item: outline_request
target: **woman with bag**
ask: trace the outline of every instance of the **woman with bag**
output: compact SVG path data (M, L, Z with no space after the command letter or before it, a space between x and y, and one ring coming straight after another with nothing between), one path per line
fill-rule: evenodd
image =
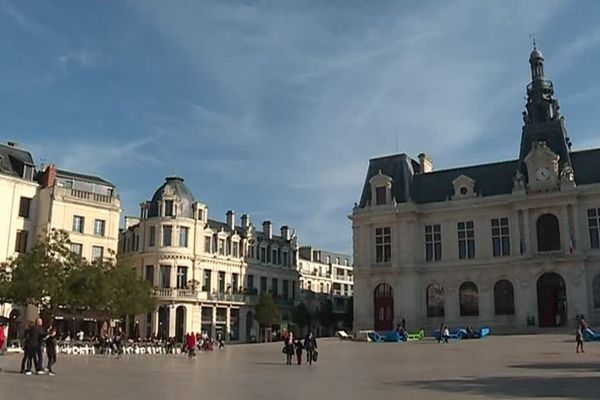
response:
M286 355L286 362L287 366L292 364L292 359L295 352L293 335L291 332L285 337L284 342L284 346L283 351Z
M313 331L309 331L304 341L304 347L306 351L307 355L307 361L309 365L312 365L312 362L317 360L318 353L317 350L317 342L315 337L312 332Z

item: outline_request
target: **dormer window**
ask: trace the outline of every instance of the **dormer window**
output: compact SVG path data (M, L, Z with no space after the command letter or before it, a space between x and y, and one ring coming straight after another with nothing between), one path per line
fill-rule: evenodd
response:
M387 203L387 198L386 200L387 194L386 187L380 186L382 187L377 187L375 191L376 195L376 205L383 205Z
M475 180L468 176L463 174L462 174L456 178L452 181L454 192L452 199L458 199L476 197L477 195L475 188Z
M379 170L379 173L371 178L369 182L371 186L371 204L376 206L385 205L391 203L392 199L391 188L392 190L392 181L391 177L383 174Z
M166 217L170 217L174 216L174 204L173 200L165 200L164 203L164 216Z

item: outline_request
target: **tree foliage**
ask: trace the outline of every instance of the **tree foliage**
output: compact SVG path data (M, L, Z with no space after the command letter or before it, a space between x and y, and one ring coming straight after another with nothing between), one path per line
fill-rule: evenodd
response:
M70 243L67 232L62 231L52 231L48 237L41 240L27 253L23 253L8 263L0 272L0 298L21 305L31 304L40 307L40 312L52 318L59 309L77 313L81 311L92 311L107 318L116 318L131 314L139 314L151 311L154 305L148 283L140 280L133 268L110 261L99 261L90 262L70 251Z
M299 303L294 309L292 315L292 321L296 324L301 328L303 328L311 325L312 317L310 312L304 303Z
M256 306L256 316L255 318L261 327L265 328L270 327L278 320L279 314L278 309L270 293L264 293L260 295L258 303Z

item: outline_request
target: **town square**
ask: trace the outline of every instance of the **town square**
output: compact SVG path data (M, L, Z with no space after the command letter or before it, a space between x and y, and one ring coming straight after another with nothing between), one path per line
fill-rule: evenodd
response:
M600 390L600 118L600 1L476 0L363 2L201 0L104 2L5 0L0 1L0 104L4 112L0 122L0 400L24 397L48 399L153 398L342 399L388 397L412 399L529 398L598 399Z

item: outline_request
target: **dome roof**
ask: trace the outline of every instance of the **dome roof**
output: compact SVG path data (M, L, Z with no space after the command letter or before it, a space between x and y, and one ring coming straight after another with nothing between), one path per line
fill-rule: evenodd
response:
M544 59L542 52L536 48L534 48L531 53L530 56L530 61L537 59L545 60Z
M177 216L187 218L193 218L194 216L192 206L195 201L192 193L184 183L183 178L174 176L172 177L167 177L164 184L157 189L153 196L149 206L148 215L149 218L159 216L160 204L164 198L174 198L176 204L178 204L177 211L178 209Z

